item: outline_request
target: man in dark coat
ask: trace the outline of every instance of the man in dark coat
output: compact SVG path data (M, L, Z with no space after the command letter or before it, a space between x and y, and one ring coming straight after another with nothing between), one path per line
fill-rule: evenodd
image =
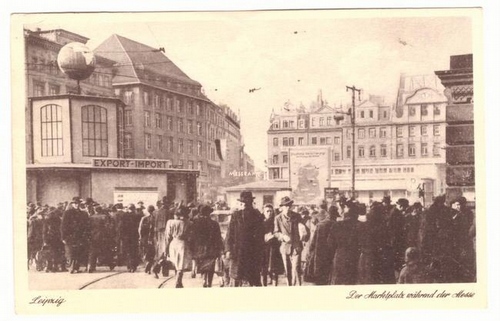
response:
M306 267L304 278L305 282L311 282L317 285L328 285L330 273L332 266L334 253L328 242L328 237L334 223L336 225L336 220L339 215L336 207L331 207L327 215L324 219L319 221L310 241L309 254L307 258Z
M102 206L95 206L95 213L89 217L91 231L90 231L89 262L88 272L91 273L95 272L96 268L97 258L102 263L108 265L111 271L113 270L115 265L112 255L113 253L112 248L114 244L111 236L113 227L111 216L103 210Z
M291 210L293 202L287 195L281 199L280 208L280 214L276 216L274 227L274 235L280 242L280 252L282 257L288 284L289 286L302 284L301 275L301 255L303 248L303 242L308 241L309 232L306 226L304 225L303 220L299 214Z
M394 271L399 273L403 266L405 261L405 251L406 249L404 235L404 217L409 206L409 202L406 198L401 198L396 202L396 206L391 210L388 220L387 225L387 230L389 234L391 247L394 254Z
M63 253L64 249L64 245L61 239L61 218L57 209L55 208L51 208L48 213L44 221L43 228L43 239L44 247L47 247L48 254L47 261L46 272L58 272L58 265L60 265L61 271L66 271L65 262L62 262L60 258L61 253Z
M85 247L88 245L90 226L89 217L87 213L80 210L79 207L80 201L78 197L75 197L70 204L70 207L64 212L61 224L61 236L62 240L65 245L65 252L70 264L70 273L78 273L81 264L84 264L88 259L84 257L87 252Z
M220 257L223 250L223 243L219 224L210 218L210 214L214 210L210 207L204 204L201 208L197 219L192 222L192 254L197 263L197 271L202 274L204 280L203 287L211 287L215 270L215 265L216 259Z
M123 249L123 253L126 260L128 272L132 273L136 271L138 263L139 258L138 257L139 235L138 230L140 221L142 216L136 212L135 204L129 204L125 210L119 225L119 234Z
M250 286L261 286L260 276L262 252L264 247L264 233L263 216L258 210L253 208L253 202L254 198L251 191L242 191L238 200L244 204L244 208L233 213L229 225L225 241L225 255L230 261L230 277L235 280L235 286L241 286L243 280L247 280Z
M359 230L357 216L358 218L358 208L356 203L351 200L346 202L344 209L344 216L343 220L333 224L328 239L329 246L335 251L333 263L330 284L353 285L357 283L358 262L360 254Z

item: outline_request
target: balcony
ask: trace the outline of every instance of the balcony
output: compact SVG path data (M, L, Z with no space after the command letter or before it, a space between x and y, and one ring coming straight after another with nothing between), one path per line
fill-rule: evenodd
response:
M459 122L473 122L474 120L474 111L473 104L457 104L453 105L448 105L446 109L446 120L448 123Z

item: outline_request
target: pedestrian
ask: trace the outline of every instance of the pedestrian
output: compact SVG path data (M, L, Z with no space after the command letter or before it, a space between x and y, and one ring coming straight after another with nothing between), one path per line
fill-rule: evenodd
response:
M142 257L145 263L145 273L149 274L151 273L151 269L154 263L155 255L155 246L154 242L155 236L154 224L155 220L154 213L155 209L153 205L149 205L145 214L140 220L138 234L139 232L139 241Z
M339 285L353 285L357 283L358 262L360 254L360 249L358 219L358 210L357 203L351 200L347 200L344 206L343 212L343 220L333 224L328 239L329 245L335 253L333 261L330 284Z
M251 191L241 191L238 201L244 205L243 209L235 211L232 215L228 228L225 241L225 257L229 260L230 276L234 281L234 285L238 287L241 286L243 281L247 281L250 286L261 286L260 275L262 259L262 254L264 246L264 232L263 217L261 213L253 207L254 198Z
M317 285L325 285L329 284L329 278L332 266L334 254L333 250L328 242L328 237L334 223L336 225L336 220L339 215L337 208L332 206L324 218L317 223L315 230L311 237L309 249L309 253L307 257L306 266L304 274L304 281L313 283Z
M221 256L223 249L223 243L219 224L211 219L210 214L214 210L210 207L204 204L201 208L197 219L192 222L192 241L191 245L193 261L196 261L197 272L201 273L204 281L203 283L203 287L212 287L212 283L215 270L215 264L217 259Z
M168 256L175 268L176 272L176 288L183 288L182 280L184 271L188 270L191 263L191 257L189 247L191 240L191 224L187 218L189 213L187 207L181 206L174 212L174 218L167 221L166 229L165 230L167 242Z
M405 252L405 264L399 276L397 283L402 284L407 284L426 283L426 272L425 268L421 263L420 258L420 254L417 248L413 247L409 247Z
M404 233L404 217L409 207L409 201L405 198L399 198L397 202L396 201L396 206L391 209L388 219L387 224L387 231L389 235L390 239L390 243L392 250L394 254L394 265L393 269L396 274L395 276L396 280L398 275L404 263L404 257L406 248L405 244Z
M274 235L280 242L280 250L287 279L287 283L289 286L302 284L301 275L301 254L303 247L303 243L309 238L309 232L307 228L302 222L302 220L299 214L291 210L293 202L287 195L281 199L280 206L280 214L275 218Z
M69 207L63 214L61 225L61 236L62 240L65 245L65 253L70 265L69 268L70 273L80 273L79 267L87 263L87 248L90 236L90 223L88 214L80 209L81 199L78 197L74 197L70 203Z
M389 238L384 219L384 208L381 203L376 201L371 204L369 212L366 215L366 222L359 223L359 228L360 256L358 266L358 284L390 284L395 283L393 250L390 245Z
M36 270L41 271L44 267L44 262L37 259L37 253L42 250L43 244L43 230L44 222L45 218L46 208L39 205L35 210L34 214L31 215L28 220L28 229L27 233L28 239L28 268L31 262L35 263Z
M121 223L119 227L120 233L120 237L123 248L123 253L126 260L127 268L128 272L132 273L136 271L138 264L138 245L139 235L138 230L141 217L136 211L135 205L131 203L125 210L121 220Z
M105 265L109 266L110 270L114 270L114 263L112 255L112 244L110 241L109 236L110 230L109 230L111 218L109 214L105 212L101 206L96 206L94 209L95 213L89 217L90 223L90 234L89 257L88 273L92 273L96 271L97 261Z
M163 276L168 276L169 271L166 263L167 251L167 247L166 232L165 232L167 221L173 218L172 212L176 209L171 209L171 205L166 196L165 195L162 199L161 207L154 213L155 224L154 222L156 244L155 263L153 269L155 271L155 277L158 277L157 273L159 273L161 270Z
M64 263L64 266L60 258L60 254L64 251L64 245L61 239L61 219L56 208L50 207L48 212L43 222L43 246L47 251L47 261L45 271L48 272L57 272L60 266L61 271L67 270Z
M114 256L116 256L115 262L117 266L122 266L125 260L124 257L124 252L122 243L121 239L120 230L122 220L124 213L123 203L116 203L112 208L111 217L113 220L113 225L115 229L114 236Z
M421 233L423 217L422 210L423 212L423 208L420 202L415 202L412 206L408 208L404 217L404 225L403 229L405 248L414 247L420 250L421 246Z
M263 209L264 219L264 239L265 243L264 248L262 262L262 269L261 273L263 286L270 284L278 285L278 279L279 275L284 273L283 263L279 249L280 247L280 243L274 236L274 229L275 213L272 204L266 204ZM270 282L272 283L268 283L268 277Z

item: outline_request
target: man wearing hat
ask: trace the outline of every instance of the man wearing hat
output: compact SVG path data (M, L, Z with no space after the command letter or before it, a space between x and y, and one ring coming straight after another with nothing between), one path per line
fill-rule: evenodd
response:
M387 225L389 236L389 241L391 249L394 254L394 268L398 275L404 264L404 255L406 249L404 231L404 217L409 207L409 201L405 198L399 198L397 202L395 207L391 210L388 218Z
M79 197L74 197L70 204L70 206L63 214L61 225L61 238L65 246L65 250L66 256L70 263L70 273L78 273L81 264L86 264L87 259L86 254L88 253L86 248L90 237L90 223L88 214L80 210L79 207L81 201Z
M119 227L119 231L121 242L123 247L124 255L126 259L128 271L132 273L136 271L138 263L138 251L139 233L138 233L141 216L136 212L135 204L129 204L125 210L121 220L121 223Z
M303 244L308 238L309 233L308 229L304 224L300 215L290 209L294 201L287 196L286 196L281 199L280 206L280 214L275 217L274 231L273 235L281 242L280 249L288 285L301 285L301 253L303 249Z
M250 286L262 286L260 276L262 255L264 248L264 220L263 216L258 210L253 207L254 198L251 191L241 191L238 201L243 203L243 209L235 211L232 215L228 228L225 241L225 253L226 259L229 259L230 265L230 276L234 281L235 286L241 286L243 280L247 280Z
M154 228L156 244L155 265L152 270L161 270L163 276L168 276L168 269L165 263L165 261L167 254L167 243L165 231L166 227L167 221L173 218L173 211L170 210L171 203L165 195L160 202L161 206L154 214ZM155 272L155 277L157 275Z

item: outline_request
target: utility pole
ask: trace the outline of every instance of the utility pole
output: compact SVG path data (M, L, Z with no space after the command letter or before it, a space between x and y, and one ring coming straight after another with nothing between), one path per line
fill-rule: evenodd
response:
M352 176L352 182L351 188L352 186L351 197L354 198L355 196L355 153L356 155L355 146L355 101L356 91L358 94L358 100L361 100L360 95L361 91L362 90L357 88L353 85L352 87L346 86L346 92L350 90L351 90L352 94L352 108L349 110L348 115L350 115L351 120L352 140L352 152L351 150L352 156L351 172Z

